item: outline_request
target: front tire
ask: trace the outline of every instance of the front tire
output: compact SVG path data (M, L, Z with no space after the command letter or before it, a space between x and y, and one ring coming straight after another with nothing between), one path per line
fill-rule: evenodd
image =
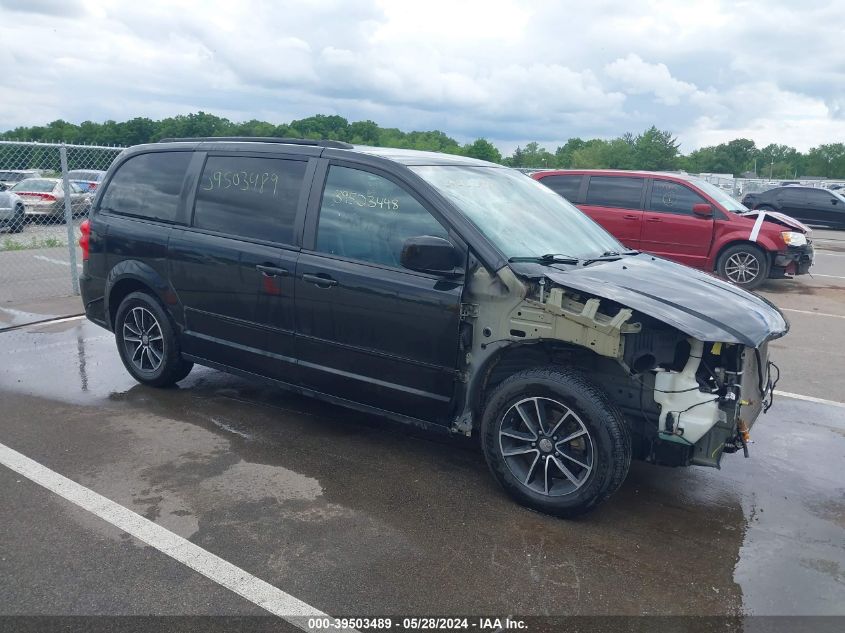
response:
M511 496L525 506L554 516L571 518L591 510L617 490L627 474L631 460L631 442L627 426L620 411L599 388L581 374L568 368L546 367L525 370L514 374L497 386L489 396L483 413L481 433L485 457L493 475Z
M192 363L182 358L178 339L171 319L162 305L157 299L144 292L135 292L128 295L119 306L115 320L115 337L121 359L128 372L140 383L155 387L168 387L185 378L193 367Z
M724 279L736 285L748 290L756 288L768 278L769 272L769 263L765 253L758 247L748 244L739 244L726 249L720 256L717 263L717 273Z

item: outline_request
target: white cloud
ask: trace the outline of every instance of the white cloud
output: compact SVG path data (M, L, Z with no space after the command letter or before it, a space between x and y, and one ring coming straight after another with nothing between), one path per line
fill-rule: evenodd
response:
M666 105L678 105L682 98L690 96L696 93L697 89L694 84L679 80L673 77L665 64L661 63L653 64L645 62L640 56L632 53L627 56L616 60L605 66L604 73L610 79L616 82L627 92L631 94L638 94L649 93L653 94L657 101Z
M411 129L439 129L464 141L483 135L499 142L505 150L535 139L551 148L572 136L613 136L655 125L672 130L688 149L741 135L759 142L786 142L803 149L820 143L842 141L845 100L845 49L841 45L841 18L830 3L808 0L797 9L787 0L745 2L644 0L637 2L602 0L587 4L521 0L433 0L424 3L395 0L246 1L234 4L213 0L123 2L119 0L32 0L24 2L5 0L0 10L4 31L0 62L4 70L4 97L0 102L0 130L62 118L73 121L166 116L203 109L237 120L266 118L278 123L316 113L339 114L353 120L369 117L383 125Z

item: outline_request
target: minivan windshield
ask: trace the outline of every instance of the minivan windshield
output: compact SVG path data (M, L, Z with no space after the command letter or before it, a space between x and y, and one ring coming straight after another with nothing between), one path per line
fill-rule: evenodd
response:
M500 167L452 166L410 166L412 170L434 187L455 205L508 258L535 257L552 254L582 259L601 256L607 253L622 253L627 250L614 237L555 192L517 171Z
M730 195L720 188L706 181L696 178L690 178L687 180L693 184L713 199L726 210L738 213L743 213L748 211L749 209Z

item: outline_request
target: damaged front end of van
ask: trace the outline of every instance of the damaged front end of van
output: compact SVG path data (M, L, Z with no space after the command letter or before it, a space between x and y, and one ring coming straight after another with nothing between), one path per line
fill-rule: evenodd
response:
M774 305L719 279L640 252L596 265L571 267L533 262L513 263L494 274L477 265L468 281L463 323L467 342L465 365L469 396L464 413L453 423L453 431L469 433L474 423L471 412L499 382L522 367L553 365L575 367L603 390L623 414L630 430L632 458L670 466L719 466L723 454L741 451L748 457L749 434L758 416L770 407L779 371L768 355L768 342L787 333L788 323Z

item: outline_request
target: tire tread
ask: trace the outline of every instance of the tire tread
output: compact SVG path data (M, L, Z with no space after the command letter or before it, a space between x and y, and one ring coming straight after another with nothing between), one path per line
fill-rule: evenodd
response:
M124 298L117 310L115 322L115 336L120 357L128 372L137 380L143 384L154 387L170 387L186 377L193 367L193 363L182 358L178 337L171 317L158 298L146 292L137 291L129 294ZM165 340L165 357L161 373L153 377L144 376L137 373L130 360L126 359L123 351L122 330L123 317L128 309L138 303L143 303L155 313Z
M629 428L619 407L615 405L601 389L575 368L550 366L522 370L510 376L494 388L485 400L482 424L482 440L488 465L494 476L505 489L522 503L534 509L560 517L571 518L590 511L609 497L623 484L632 460L632 445ZM507 394L512 386L519 383L552 385L564 384L577 390L581 397L594 403L606 411L613 423L604 425L610 437L610 452L614 457L609 465L610 471L595 494L583 503L569 507L556 507L551 504L540 504L522 494L517 484L512 484L504 470L508 466L490 458L489 435L493 421L489 419L491 414L500 410L501 404L497 400L504 399L507 403Z

